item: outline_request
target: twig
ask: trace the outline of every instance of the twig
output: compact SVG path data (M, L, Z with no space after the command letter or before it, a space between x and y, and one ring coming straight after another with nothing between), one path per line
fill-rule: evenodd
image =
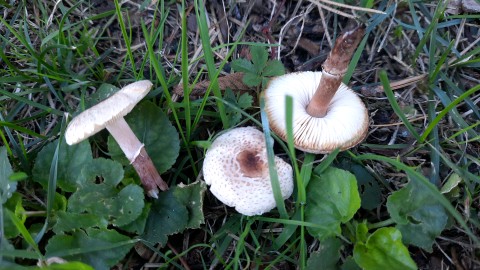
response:
M167 246L174 252L177 257L178 255L178 258L180 262L184 268L184 269L189 270L190 270L190 268L188 264L182 256L179 256L179 254L177 250L168 242L167 241Z

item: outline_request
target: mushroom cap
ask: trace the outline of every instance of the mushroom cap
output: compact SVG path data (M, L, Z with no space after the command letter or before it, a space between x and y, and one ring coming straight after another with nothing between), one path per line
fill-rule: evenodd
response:
M271 129L280 137L284 140L287 141L286 124L286 95L292 96L293 102L293 134L295 147L306 152L315 153L329 153L338 148L345 150L354 146L364 139L367 134L369 121L368 112L363 102L349 87L342 83L332 99L328 108L327 114L321 118L313 117L307 113L306 109L316 90L322 76L322 72L298 72L277 77L271 80L267 88L264 92L265 104L265 108Z
M138 102L146 96L152 87L152 83L148 80L142 80L127 85L108 98L86 110L79 114L70 121L65 133L65 137L67 144L72 145L78 143L104 129L108 123L124 116L129 113Z
M203 166L203 171L205 182L211 186L210 190L220 201L229 206L234 207L240 213L244 215L259 215L273 209L276 205L270 180L268 162L265 144L265 139L262 132L253 127L243 127L232 129L217 137L207 151ZM293 171L291 166L280 158L275 156L275 162L281 191L283 199L290 197L293 191Z

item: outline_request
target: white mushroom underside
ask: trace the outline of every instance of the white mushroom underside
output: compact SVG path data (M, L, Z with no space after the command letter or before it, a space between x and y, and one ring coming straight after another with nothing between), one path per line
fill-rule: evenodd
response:
M143 80L127 85L109 98L99 103L84 111L72 119L67 128L65 135L66 142L70 145L75 144L91 136L105 128L108 123L128 114L138 102L146 96L152 86L151 82L147 80Z
M270 125L275 132L286 141L286 96L293 96L293 132L295 145L300 149L308 152L317 153L325 153L330 152L337 148L343 149L352 147L354 143L360 140L364 137L368 124L368 114L364 104L357 95L342 83L333 98L328 108L327 114L321 118L312 117L305 111L316 90L322 76L322 72L299 72L278 77L272 80L265 92L265 110L268 116Z
M268 165L266 169L265 177L248 177L242 174L240 169L240 165L236 158L237 154L245 150L258 151L260 159L266 163L267 161L266 152L264 149L265 142L263 133L252 127L245 127L233 129L217 137L210 147L206 154L203 166L203 170L205 182L211 186L210 190L215 196L218 199L228 206L234 207L240 213L247 215L258 215L264 213L273 209L276 205L268 172ZM291 166L278 157L275 157L275 161L283 199L290 197L293 191L293 172Z

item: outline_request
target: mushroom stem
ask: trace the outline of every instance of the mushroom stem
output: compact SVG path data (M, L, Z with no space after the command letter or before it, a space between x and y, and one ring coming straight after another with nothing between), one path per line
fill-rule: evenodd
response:
M158 188L163 191L168 190L168 185L163 180L156 169L151 159L144 148L144 144L140 142L123 117L121 117L108 123L106 127L112 136L117 142L127 158L132 164L140 178L144 188L148 195L155 198L158 198Z
M322 75L316 91L306 109L308 114L314 117L323 118L327 113L328 107L332 99L340 85L345 74L348 68L349 63L360 41L364 34L364 29L359 26L351 30L347 31L337 38L333 48L322 67Z

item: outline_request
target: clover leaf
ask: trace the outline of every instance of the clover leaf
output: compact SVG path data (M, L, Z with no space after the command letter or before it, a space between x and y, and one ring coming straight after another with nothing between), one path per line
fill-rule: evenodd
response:
M279 76L285 74L285 69L282 63L278 60L268 60L268 54L267 50L263 47L259 46L251 46L250 49L251 57L251 61L244 59L236 59L232 61L231 65L233 69L237 72L243 72L245 76L241 79L245 85L252 87L261 85L263 89L267 84L270 77Z

